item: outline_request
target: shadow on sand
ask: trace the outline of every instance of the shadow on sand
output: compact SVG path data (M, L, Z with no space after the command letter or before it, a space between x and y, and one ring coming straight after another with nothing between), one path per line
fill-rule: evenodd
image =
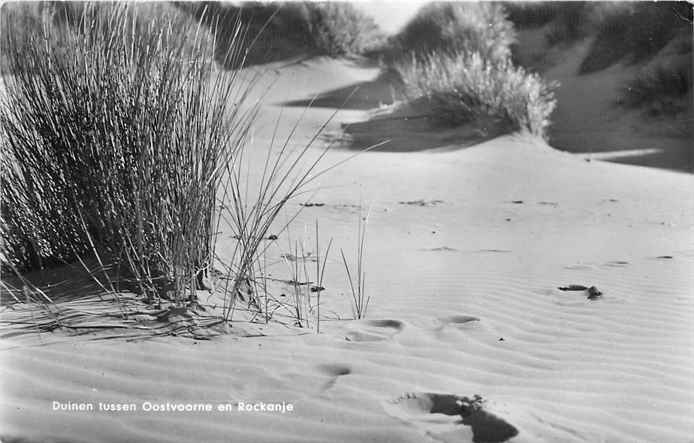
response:
M343 125L342 146L348 149L360 150L381 143L385 143L374 150L389 152L413 152L427 150L451 150L469 147L511 132L506 124L490 118L481 119L453 128L442 126L436 123L428 113L413 113L411 107L404 109L397 109L389 113L383 113L365 121Z
M453 128L439 123L434 119L430 106L423 100L406 105L397 102L403 95L403 85L397 73L393 71L384 71L374 80L354 84L325 92L312 99L308 98L281 103L280 106L301 107L316 107L349 110L371 111L367 120L342 125L342 130L340 134L325 135L339 146L346 149L361 150L371 146L383 144L373 150L389 152L411 152L438 149L458 149L472 146L510 132L508 125L492 118L480 118L475 121Z
M316 97L280 103L281 106L298 107L315 107L354 110L369 110L391 105L402 95L402 83L394 71L384 71L374 80L356 83L322 93Z
M683 131L666 133L662 131L658 132L658 122L650 121L642 122L642 127L635 128L631 134L619 127L597 130L587 128L583 131L572 131L560 130L550 127L549 134L549 144L559 150L583 155L587 160L598 160L638 166L643 166L674 171L694 173L694 133L690 128Z

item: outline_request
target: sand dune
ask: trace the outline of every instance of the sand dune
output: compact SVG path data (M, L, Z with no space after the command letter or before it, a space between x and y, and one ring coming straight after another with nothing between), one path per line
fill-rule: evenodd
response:
M617 105L621 98L621 89L639 72L645 72L661 63L670 64L679 58L692 56L677 54L667 45L652 61L636 64L618 63L606 69L586 74L579 74L581 62L589 52L592 42L591 38L548 48L545 37L546 27L520 31L518 46L518 57L524 64L534 66L549 81L557 81L560 85L556 93L558 105L552 116L552 125L549 132L552 145L559 149L582 154L587 158L608 160L620 163L656 167L691 172L694 167L694 159L691 148L693 132L687 121L691 119L691 111L673 116L647 116L642 109L630 109Z
M327 269L321 335L279 328L257 338L222 337L208 342L171 337L137 341L35 336L2 341L0 373L0 434L3 442L26 441L114 442L119 441L367 442L480 441L691 442L694 425L694 302L690 294L694 284L694 179L691 175L595 161L553 150L539 140L509 134L466 149L402 153L373 152L360 155L322 178L308 200L325 204L303 208L290 233L297 239L319 219L322 238L334 237L335 245L351 252L356 244L358 207L370 208L367 250L367 289L372 299L367 320L350 321L348 287L337 255L332 256ZM302 109L276 105L374 78L377 73L342 62L318 61L284 67L261 117L254 143L260 147L271 137L264 128L282 112L289 128ZM184 404L292 403L292 412L143 412L144 402ZM52 411L53 402L135 403L138 412ZM296 140L302 144L333 110L318 107L305 113ZM341 123L367 119L364 109L340 111L327 131L339 132ZM604 296L590 301L585 291L560 291L558 287L573 284L598 287ZM335 163L353 154L349 150L333 150L326 162ZM288 253L284 237L270 254Z

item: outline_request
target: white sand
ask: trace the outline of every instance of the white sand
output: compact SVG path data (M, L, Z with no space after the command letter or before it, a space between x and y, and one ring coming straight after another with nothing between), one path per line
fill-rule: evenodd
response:
M312 200L326 205L304 209L292 227L292 237L301 239L318 218L325 248L329 236L350 255L355 247L358 204L371 207L367 249L367 291L373 296L367 321L323 320L321 335L272 332L272 336L255 338L224 337L204 343L170 337L142 342L70 340L39 347L45 337L2 342L0 373L0 434L38 441L98 442L103 441L377 442L472 441L472 431L452 417L428 413L433 401L422 392L486 398L486 408L518 429L514 442L597 441L691 442L694 429L694 276L694 177L685 174L593 161L553 150L537 140L511 135L455 152L365 153L322 178ZM335 62L316 61L285 68L258 125L255 145L267 143L272 122L279 109L275 104L372 78L376 73ZM153 402L212 403L254 401L293 403L294 412L168 413L53 412L53 402ZM350 317L346 280L334 251L327 269L323 313ZM307 111L297 137L299 144L321 124L332 109ZM561 292L556 287L568 284L596 285L605 296L590 302L582 292ZM340 122L364 120L363 111L343 111L328 130L337 130ZM332 151L326 165L350 156L349 151ZM291 122L302 109L287 108L283 118ZM422 206L397 203L418 200L443 202ZM283 236L272 253L288 252ZM400 399L408 393L417 393L414 399Z

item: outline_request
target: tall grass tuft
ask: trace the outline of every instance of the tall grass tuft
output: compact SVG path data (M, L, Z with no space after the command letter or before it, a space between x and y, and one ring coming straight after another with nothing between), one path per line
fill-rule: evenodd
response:
M315 292L317 294L316 307L317 311L316 318L316 333L320 333L321 307L321 294L324 289L323 284L326 265L332 244L332 237L330 240L326 249L321 266L321 256L319 238L319 233L318 222L316 219L315 228L316 256L316 280L315 285L311 288L311 292Z
M331 165L320 166L336 140L317 149L311 149L338 112L339 108L320 126L305 144L292 146L292 141L303 115L299 119L282 143L277 143L281 113L276 121L270 144L261 159L262 163L255 165L259 175L252 179L249 174L251 161L246 159L246 145L239 149L234 159L225 165L225 176L221 188L221 200L225 203L221 206L220 221L229 228L237 242L227 254L216 254L217 260L227 272L225 292L230 297L225 297L223 309L225 319L230 320L237 302L235 295L244 282L252 279L268 247L266 240L271 229L276 233L284 232L299 213L295 213L286 223L277 225L278 217L289 201L306 192L306 187L322 175L354 157L357 153ZM251 301L255 308L261 309L263 302L254 294ZM299 269L295 267L293 280L298 285ZM307 319L297 301L297 312L302 318ZM298 258L298 245L294 245L294 255ZM373 149L381 144L364 149Z
M549 124L549 117L556 104L553 94L556 85L552 83L548 84L537 74L526 72L523 68L514 66L509 59L493 62L477 53L469 54L463 53L447 54L435 53L424 57L414 57L408 62L402 62L395 65L405 84L408 101L424 100L428 102L433 117L442 123L449 125L457 125L483 118L493 118L506 125L513 130L523 130L542 137Z
M97 266L88 269L106 290L114 290L105 270L114 266L126 271L140 292L157 299L163 296L180 303L195 292L203 274L214 263L217 222L218 188L229 164L243 144L254 115L253 106L242 106L254 82L239 72L217 76L212 55L215 48L209 45L199 28L180 29L171 15L153 16L147 21L138 20L129 5L85 3L75 20L65 16L65 25L47 20L35 33L13 28L6 32L10 75L5 81L6 92L0 107L0 128L3 152L2 175L2 235L10 262L23 270L39 268L53 263L79 261L86 265L96 260ZM240 57L240 45L230 45L229 56Z
M340 253L350 288L352 298L351 303L353 319L362 319L366 317L371 297L367 296L365 288L366 275L365 270L364 255L366 247L366 230L368 223L368 214L364 218L360 212L359 216L358 233L356 255L356 269L351 267L345 255L344 251L340 248Z

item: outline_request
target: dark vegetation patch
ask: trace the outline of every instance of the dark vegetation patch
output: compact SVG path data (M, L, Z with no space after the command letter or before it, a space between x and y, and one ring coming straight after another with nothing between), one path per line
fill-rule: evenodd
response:
M646 2L622 3L619 8L607 12L602 20L597 24L597 34L586 57L582 62L580 68L580 73L584 74L604 69L618 62L633 63L645 62L653 57L681 32L687 32L691 37L692 27L692 6L686 2L664 2Z
M511 22L507 19L502 5L498 3L434 2L424 6L411 21L407 23L394 39L396 48L405 53L429 54L433 52L464 53L479 53L484 59L503 60L510 56L510 46L516 39L515 31Z
M622 87L619 104L629 108L645 108L651 116L666 115L676 115L691 107L692 81L692 60L685 60L674 65L659 64L654 67L646 68L638 73Z
M344 2L246 2L239 5L221 2L184 2L174 4L205 24L211 30L217 29L216 41L218 46L216 59L220 64L228 68L236 68L225 56L229 43L234 37L233 23L240 19L247 28L248 41L253 43L247 55L246 63L251 64L263 63L306 55L315 55L340 56L361 54L379 44L384 37L371 17L363 13L350 3Z
M209 1L205 2L148 2L138 3L131 8L138 21L143 25L167 13L176 17L175 27L201 23L203 37L216 40L214 59L226 69L238 68L243 64L258 64L301 56L322 55L334 57L359 55L382 43L384 37L372 18L348 2L246 2L237 4ZM3 16L12 15L12 22L21 25L22 32L33 32L41 28L42 24L47 21L69 27L74 27L88 2L45 2L27 3L3 4ZM239 44L239 38L248 50L243 57L231 57L230 49ZM175 9L179 14L170 14ZM240 22L243 29L237 29Z
M509 19L519 30L536 28L546 26L545 39L550 46L557 44L573 41L586 35L587 31L585 24L591 7L591 3L576 1L554 2L543 1L539 2L508 2L504 3Z
M689 48L683 52L691 52L692 8L690 3L673 1L649 2L590 2L570 1L568 2L509 2L504 4L508 12L509 19L520 30L546 26L545 37L547 45L569 44L590 36L595 36L588 53L580 65L580 73L585 74L605 69L619 62L638 63L648 61L654 56L678 35L688 34Z

